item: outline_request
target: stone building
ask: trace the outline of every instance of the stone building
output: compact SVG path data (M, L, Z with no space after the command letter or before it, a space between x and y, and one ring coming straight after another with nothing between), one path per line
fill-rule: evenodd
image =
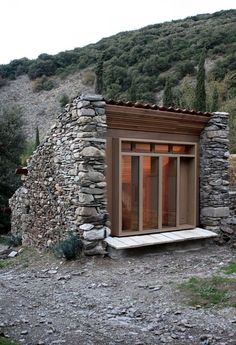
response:
M51 129L49 134L30 159L22 177L23 183L10 200L12 212L12 233L21 233L24 244L44 247L63 239L72 231L80 234L83 239L86 254L100 254L105 252L107 244L119 249L144 245L215 236L217 234L220 241L230 240L234 233L230 224L228 161L228 113L204 113L129 102L106 101L100 95L82 95L73 100L58 117L58 121Z

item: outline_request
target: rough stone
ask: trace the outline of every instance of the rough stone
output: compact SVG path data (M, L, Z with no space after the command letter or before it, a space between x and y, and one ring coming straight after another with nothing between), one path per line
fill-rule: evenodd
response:
M68 229L80 233L93 230L90 236L95 239L90 241L89 249L103 252L99 245L102 240L109 232L103 230L104 235L100 236L104 225L104 214L107 214L106 207L105 156L106 134L106 126L102 127L106 122L105 103L101 95L83 95L80 97L76 97L68 107L58 117L58 122L51 128L51 132L39 146L32 156L28 163L28 175L24 177L23 186L16 191L10 201L12 212L12 233L22 235L23 244L44 247L50 246L68 236Z
M81 152L81 156L90 157L103 157L103 158L105 157L105 153L104 150L99 150L99 149L92 146L88 146L90 147L85 147Z
M206 207L201 210L202 214L202 216L206 216L216 218L222 217L226 217L229 216L229 207Z
M88 231L94 228L94 225L89 223L85 223L81 225L80 225L79 229L84 231Z

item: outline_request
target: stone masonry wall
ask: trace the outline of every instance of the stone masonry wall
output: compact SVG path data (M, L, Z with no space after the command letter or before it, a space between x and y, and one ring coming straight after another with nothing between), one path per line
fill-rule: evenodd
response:
M104 254L104 245L102 240L110 234L107 210L105 170L106 123L105 106L102 96L96 95L88 95L75 98L71 104L66 106L64 112L59 115L57 124L52 127L49 135L33 155L28 164L28 175L23 177L23 186L17 190L9 202L12 209L12 233L21 233L25 244L45 247L57 242L61 239L66 238L70 231L79 233L83 239L86 254Z
M228 121L228 114L216 112L211 117L207 125L201 134L200 143L200 222L202 227L217 232L220 236L220 241L222 242L231 240L234 231L230 225L230 216L229 181L229 143L228 136L229 132Z

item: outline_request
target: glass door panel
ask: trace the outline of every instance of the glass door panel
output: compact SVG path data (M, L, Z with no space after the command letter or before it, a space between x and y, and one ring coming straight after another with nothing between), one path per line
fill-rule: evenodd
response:
M148 157L144 156L143 159L143 230L154 229L158 229L158 208L159 186L159 158L155 157Z
M177 187L177 158L169 157L162 157L162 228L169 227L176 227L176 209Z
M122 231L139 231L139 157L135 156L123 156L122 159Z

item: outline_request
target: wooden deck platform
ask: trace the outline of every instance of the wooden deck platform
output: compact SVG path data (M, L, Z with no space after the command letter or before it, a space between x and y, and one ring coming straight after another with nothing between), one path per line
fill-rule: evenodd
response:
M199 240L216 237L219 235L211 231L198 228L194 228L196 229L168 232L155 234L135 236L123 237L109 237L105 240L109 246L118 250L133 248L162 244L168 244L186 241Z

